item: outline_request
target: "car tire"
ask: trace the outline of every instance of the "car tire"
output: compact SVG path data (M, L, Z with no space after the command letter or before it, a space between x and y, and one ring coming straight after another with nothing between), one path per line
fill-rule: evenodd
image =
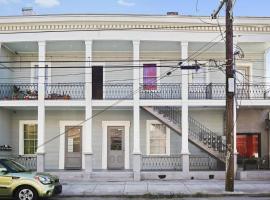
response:
M17 200L37 200L38 198L37 192L36 191L33 187L27 186L22 186L17 189L16 190L15 194L14 195L14 199Z

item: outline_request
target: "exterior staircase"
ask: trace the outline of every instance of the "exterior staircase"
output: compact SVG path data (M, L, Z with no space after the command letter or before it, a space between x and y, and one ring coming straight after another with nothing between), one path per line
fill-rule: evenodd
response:
M210 155L225 164L226 142L223 138L212 131L199 122L189 116L189 141ZM177 107L141 107L146 111L170 128L180 135L181 135L181 108Z

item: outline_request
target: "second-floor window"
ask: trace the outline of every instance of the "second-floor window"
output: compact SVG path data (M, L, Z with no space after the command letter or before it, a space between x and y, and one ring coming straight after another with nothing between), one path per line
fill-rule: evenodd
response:
M156 90L157 88L157 68L156 64L144 64L143 67L143 82L144 90Z
M38 83L39 75L39 68L38 64L34 64L33 66L32 64L32 70L33 68L32 75L32 83ZM51 77L50 69L48 64L46 64L45 67L45 84L50 83L50 75Z

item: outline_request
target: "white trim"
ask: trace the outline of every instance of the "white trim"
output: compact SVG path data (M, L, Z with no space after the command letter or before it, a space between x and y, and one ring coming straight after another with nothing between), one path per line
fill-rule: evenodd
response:
M129 147L129 139L130 125L130 121L102 121L102 169L107 169L107 127L110 126L124 126L125 128L125 169L129 169L130 165L128 164L130 163L129 156L130 152Z
M59 126L60 130L59 137L59 169L64 169L65 167L65 126L82 126L82 133L81 138L82 144L82 169L86 168L85 167L84 156L83 152L84 152L85 145L87 145L87 141L83 138L85 138L85 134L84 127L82 123L82 121L59 121Z
M32 84L35 83L34 76L35 78L35 66L39 66L39 62L31 62L31 82ZM48 83L51 83L51 74L52 70L51 66L51 62L47 62L46 61L45 66L48 66ZM45 76L45 74L43 75ZM45 77L43 78L45 79ZM37 82L38 84L38 81Z
M166 154L150 154L150 128L151 124L163 124L160 121L156 120L146 120L146 148L147 146L146 150L146 154L149 155L170 155L170 130L166 125Z
M253 63L240 63L242 62L238 63L237 61L236 66L236 70L239 68L243 67L248 68L249 74L248 73L249 78L248 76L249 79L249 82L247 83L253 83Z
M38 126L38 121L36 120L20 120L19 123L19 155L24 155L24 132L23 128L24 130L24 125L27 124L37 124Z

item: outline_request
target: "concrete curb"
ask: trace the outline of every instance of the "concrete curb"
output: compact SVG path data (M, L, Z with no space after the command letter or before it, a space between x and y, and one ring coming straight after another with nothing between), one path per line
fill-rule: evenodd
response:
M84 194L80 195L60 195L55 197L60 199L63 198L74 198L78 197L79 198L84 197L82 198L93 197L101 197L108 198L112 197L117 198L121 198L125 197L132 198L148 198L152 199L165 198L195 198L218 197L270 197L270 193L238 193L240 192L233 193L229 193L223 192L225 193L215 194L200 193L190 194L170 194L172 195L164 194L155 194L133 195L109 195L88 195Z

